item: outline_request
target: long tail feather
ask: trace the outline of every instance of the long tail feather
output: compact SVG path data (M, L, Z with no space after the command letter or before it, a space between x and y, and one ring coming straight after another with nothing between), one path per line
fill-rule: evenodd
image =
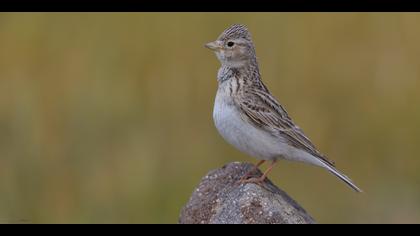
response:
M364 192L352 182L352 180L345 175L339 172L336 168L331 165L327 163L323 162L323 167L324 167L333 174L344 182L355 191L358 192Z

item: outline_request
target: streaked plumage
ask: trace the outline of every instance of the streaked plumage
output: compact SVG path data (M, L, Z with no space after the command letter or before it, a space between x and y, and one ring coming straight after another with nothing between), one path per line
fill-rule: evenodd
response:
M354 185L350 179L335 169L333 162L320 153L299 127L295 125L285 110L270 93L266 86L262 83L251 35L244 25L233 25L224 31L217 40L206 45L210 49L214 50L221 64L217 77L218 81L218 89L215 101L213 116L216 127L224 139L241 151L261 160L274 161L262 179L255 181L263 180L268 172L277 160L282 159L304 162L325 168L345 182L356 191L361 191L358 187Z

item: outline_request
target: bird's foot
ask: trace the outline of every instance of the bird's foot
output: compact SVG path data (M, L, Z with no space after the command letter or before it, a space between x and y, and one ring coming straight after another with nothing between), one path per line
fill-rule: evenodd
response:
M239 181L240 184L253 183L259 185L261 185L264 181L266 178L266 176L262 176L257 178L253 177L255 178L243 178L246 176L242 177Z
M238 183L241 183L247 180L250 176L250 172L247 173L243 176L239 179L241 180L238 180Z
M268 172L264 173L264 175L259 178L253 178L249 179L249 178L251 175L252 174L258 170L258 167L262 165L265 161L266 160L261 160L249 171L243 176L241 178L237 183L237 184L252 183L262 182L261 183L265 180L265 178ZM259 181L255 181L258 179L263 179Z

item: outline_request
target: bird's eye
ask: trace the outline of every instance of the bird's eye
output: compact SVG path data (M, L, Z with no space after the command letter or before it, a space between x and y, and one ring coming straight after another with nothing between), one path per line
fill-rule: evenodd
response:
M231 41L230 40L227 44L228 47L232 47L234 44L235 43Z

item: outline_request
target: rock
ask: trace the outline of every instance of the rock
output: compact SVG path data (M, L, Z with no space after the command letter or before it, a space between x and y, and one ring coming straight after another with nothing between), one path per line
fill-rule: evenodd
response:
M238 181L244 174L252 169L254 165L247 163L236 163L230 163L219 169L209 172L203 179L180 214L179 223L184 224L280 224L308 224L315 223L314 219L299 205L283 191L274 185L271 181L267 179L260 185L251 183L243 184L239 184ZM253 173L253 176L257 177L263 174L258 170Z

